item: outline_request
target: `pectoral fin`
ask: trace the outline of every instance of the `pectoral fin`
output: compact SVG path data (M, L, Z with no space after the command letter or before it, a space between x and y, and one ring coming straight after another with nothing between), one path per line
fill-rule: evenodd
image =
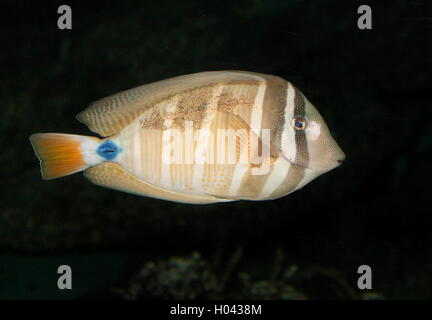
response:
M223 145L226 149L225 155L235 154L237 161L242 164L246 164L255 165L261 161L260 156L267 156L274 160L277 156L275 148L271 145L269 140L267 143L253 131L247 123L240 116L227 112L217 111L211 127L214 133L215 141L216 145L220 148L221 138L221 134L225 134L225 142ZM226 131L218 131L221 129Z

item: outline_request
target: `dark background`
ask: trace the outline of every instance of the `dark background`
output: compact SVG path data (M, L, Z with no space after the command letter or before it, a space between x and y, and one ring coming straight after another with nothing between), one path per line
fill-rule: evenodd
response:
M0 299L145 298L358 299L432 299L432 252L429 157L432 141L430 72L431 68L432 4L425 0L380 2L265 0L217 1L97 1L2 1L0 41L0 137L1 141L0 258ZM28 136L37 132L92 133L73 117L94 100L131 87L175 76L202 71L234 69L274 74L293 82L320 111L347 157L344 165L314 181L301 190L275 201L234 203L193 206L135 196L94 186L78 174L54 181L43 181ZM357 289L357 267L365 264L372 267L374 289L366 292ZM71 265L73 272L73 290L57 290L57 267L62 264ZM373 15L373 30L359 30L357 9L360 4L370 4ZM73 30L59 30L57 8L61 3L72 6Z

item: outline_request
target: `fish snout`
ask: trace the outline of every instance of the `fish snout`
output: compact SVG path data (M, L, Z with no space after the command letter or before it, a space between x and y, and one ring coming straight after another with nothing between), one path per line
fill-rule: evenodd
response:
M341 150L339 146L338 147L337 149L332 156L332 160L334 164L334 167L337 167L343 164L346 158L346 157L345 153Z

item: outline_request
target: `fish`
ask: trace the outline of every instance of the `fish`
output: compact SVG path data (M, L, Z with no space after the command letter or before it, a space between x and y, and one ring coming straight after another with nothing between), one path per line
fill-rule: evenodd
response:
M43 179L50 180L83 171L86 178L96 185L137 195L182 203L201 204L246 200L258 201L278 199L300 189L319 176L341 165L345 158L345 154L333 138L322 116L306 97L290 82L278 76L245 71L209 71L180 76L132 88L95 101L77 115L77 119L100 137L58 133L37 133L30 136L30 141L39 160Z

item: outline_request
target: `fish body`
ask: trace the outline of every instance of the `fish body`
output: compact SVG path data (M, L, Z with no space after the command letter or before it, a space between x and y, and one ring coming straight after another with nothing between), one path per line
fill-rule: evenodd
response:
M187 203L208 203L238 200L266 200L279 198L299 189L318 176L340 165L345 155L331 136L326 124L318 112L297 88L289 82L276 76L240 71L214 71L181 76L130 89L97 101L78 115L78 119L103 138L61 134L34 134L30 139L37 155L41 159L42 176L47 180L84 170L84 175L95 184L122 191L162 199Z

